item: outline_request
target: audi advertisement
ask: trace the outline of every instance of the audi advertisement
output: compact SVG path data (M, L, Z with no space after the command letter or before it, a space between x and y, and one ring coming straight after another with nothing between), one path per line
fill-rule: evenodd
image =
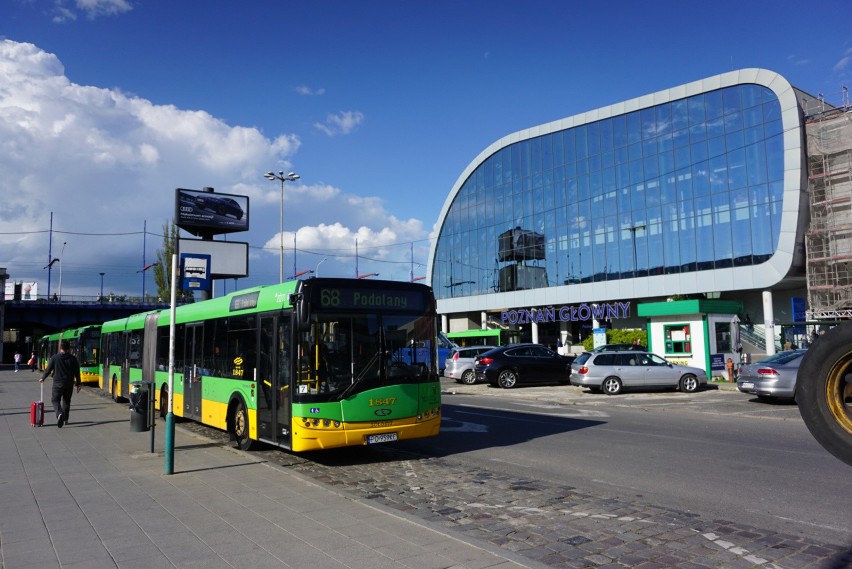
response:
M177 226L195 235L212 235L245 231L249 230L249 197L245 196L178 188L176 188L176 210L175 217Z

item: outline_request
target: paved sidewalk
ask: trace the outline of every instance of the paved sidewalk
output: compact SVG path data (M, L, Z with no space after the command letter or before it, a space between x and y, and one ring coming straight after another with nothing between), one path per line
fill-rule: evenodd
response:
M33 429L29 424L29 403L38 396L37 374L27 370L16 373L10 368L0 371L0 569L37 568L232 568L390 569L487 568L510 569L541 566L483 543L467 542L425 522L363 503L237 450L226 449L177 426L175 440L174 475L163 475L163 421L157 424L154 454L150 453L150 433L130 433L128 405L116 404L87 388L72 398L71 424L57 429L48 400L45 426ZM45 395L50 392L50 380L45 382Z

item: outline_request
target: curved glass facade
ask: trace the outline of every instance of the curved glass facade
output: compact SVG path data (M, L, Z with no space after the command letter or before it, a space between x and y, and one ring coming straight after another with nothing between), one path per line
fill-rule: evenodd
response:
M779 239L784 183L784 143L780 101L771 89L757 84L742 84L698 94L510 144L491 154L475 168L461 186L446 213L435 248L432 282L437 298L457 297L761 264L775 253Z

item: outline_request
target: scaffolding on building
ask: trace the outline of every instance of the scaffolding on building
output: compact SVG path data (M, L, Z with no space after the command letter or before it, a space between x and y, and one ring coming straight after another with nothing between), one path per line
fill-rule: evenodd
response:
M808 320L836 320L840 318L852 318L852 108L848 100L848 90L844 88L842 105L838 107L825 105L821 97L811 105L805 105L807 142L810 224L806 235L808 314Z

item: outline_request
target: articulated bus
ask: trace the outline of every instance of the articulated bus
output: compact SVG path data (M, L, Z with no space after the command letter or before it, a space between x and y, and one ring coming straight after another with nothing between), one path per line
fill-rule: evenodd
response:
M436 341L436 304L430 287L416 283L325 278L316 278L254 288L176 308L173 410L175 416L194 420L229 432L240 448L247 449L257 440L296 452L356 445L364 445L438 435L441 418L441 408ZM167 408L171 313L167 310L158 310L103 324L102 334L103 389L116 398L127 396L131 382L142 381L154 386L156 407L164 417ZM431 351L411 350L412 346L428 345Z
M38 342L37 362L40 369L45 369L47 363L52 356L58 353L60 340L69 340L70 353L77 357L80 366L81 382L86 383L100 383L101 369L99 364L100 340L101 325L89 325L81 327L65 330L41 337Z

